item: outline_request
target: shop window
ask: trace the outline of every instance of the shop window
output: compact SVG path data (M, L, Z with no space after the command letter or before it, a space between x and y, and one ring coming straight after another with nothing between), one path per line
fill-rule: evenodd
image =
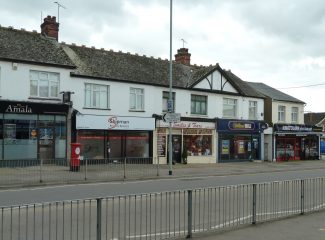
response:
M249 119L254 120L252 119L257 119L257 101L249 101Z
M163 91L162 107L162 111L165 112L169 111L168 110L168 104L169 96L169 92L165 91ZM172 105L173 109L172 107L172 112L175 112L175 92L173 92L172 95L173 107Z
M192 94L191 97L191 114L207 115L207 96L197 95Z
M298 121L298 107L292 107L291 110L291 119L292 123L297 123Z
M183 149L187 151L187 155L190 156L211 156L212 154L212 134L211 130L205 129L197 130L199 129L185 129L183 135Z
M79 130L78 133L77 140L81 145L81 156L88 159L103 159L105 158L104 154L105 148L104 146L105 138L103 131L85 130Z
M12 114L5 114L3 122L3 129L4 159L37 159L37 126L36 122L37 117L36 115Z
M60 97L59 96L59 89L60 77L59 73L45 72L41 71L37 71L31 70L30 73L30 96L35 97L56 98Z
M231 161L246 160L259 159L259 143L258 136L256 135L230 135L226 134L228 135L220 135L219 148L220 146L220 159L223 161Z
M278 106L278 121L281 122L285 122L285 109L286 111L285 106Z
M86 108L91 108L108 109L109 107L109 96L110 90L108 85L91 84L87 83L85 85L85 100L84 104Z
M237 99L225 98L223 100L223 117L230 118L236 118L237 114Z
M130 110L141 111L145 110L144 109L144 89L138 88L130 88Z

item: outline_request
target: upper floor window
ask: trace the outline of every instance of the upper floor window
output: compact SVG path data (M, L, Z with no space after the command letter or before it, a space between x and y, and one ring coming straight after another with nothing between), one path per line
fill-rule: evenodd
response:
M143 111L144 109L144 89L138 88L130 88L130 110Z
M223 100L223 117L234 118L237 116L237 99L225 98Z
M92 84L86 83L85 86L85 101L84 103L85 107L89 108L93 108L108 109L109 107L109 86L107 85Z
M298 107L292 107L291 112L291 120L293 123L297 123L298 121Z
M285 109L286 111L285 106L278 106L278 121L280 122L284 122L285 120Z
M59 96L59 89L60 77L59 73L46 72L40 71L36 71L32 70L31 72L30 70L30 96L37 97L58 98Z
M163 91L162 102L162 110L163 112L167 112L168 110L168 104L169 96L169 92L165 91ZM175 92L172 92L172 100L173 104L172 108L172 112L175 112Z
M249 119L257 119L257 101L249 101Z
M207 113L207 96L197 95L193 95L192 93L191 98L191 114L195 114L206 115Z

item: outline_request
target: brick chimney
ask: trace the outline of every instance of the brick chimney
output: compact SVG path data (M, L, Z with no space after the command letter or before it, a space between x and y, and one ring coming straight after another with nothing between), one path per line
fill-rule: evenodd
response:
M56 18L55 16L51 17L52 16L46 16L48 17L44 18L44 22L41 25L41 34L42 34L48 37L54 38L58 41L59 23L56 22Z
M188 49L186 48L181 48L176 51L178 51L176 55L175 53L175 60L178 64L179 63L186 65L190 65L190 59L191 55L192 54L188 53Z

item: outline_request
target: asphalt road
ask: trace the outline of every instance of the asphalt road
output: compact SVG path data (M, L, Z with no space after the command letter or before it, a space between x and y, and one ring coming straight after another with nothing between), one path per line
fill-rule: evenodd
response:
M233 175L197 177L189 177L151 180L128 182L116 182L85 184L54 186L32 188L28 188L5 190L0 191L0 206L8 206L34 203L49 202L90 198L121 195L126 195L140 193L144 193L168 191L199 188L231 185L277 181L297 179L313 178L325 176L325 169L312 169L304 170L303 170L259 173L250 173L237 175Z

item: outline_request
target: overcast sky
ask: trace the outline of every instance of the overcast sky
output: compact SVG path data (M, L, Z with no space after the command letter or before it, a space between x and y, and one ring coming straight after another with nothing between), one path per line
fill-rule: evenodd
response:
M207 65L218 63L223 68L231 71L245 81L262 82L293 96L307 103L304 111L325 112L325 0L173 0L173 55L183 46L181 39L186 39L185 47L190 49L192 64ZM170 0L58 0L66 8L60 8L59 17L60 24L59 41L114 50L164 58L169 58L169 26ZM55 0L0 0L0 24L6 27L23 28L40 32L41 16L46 17L47 15L58 16L58 9Z

